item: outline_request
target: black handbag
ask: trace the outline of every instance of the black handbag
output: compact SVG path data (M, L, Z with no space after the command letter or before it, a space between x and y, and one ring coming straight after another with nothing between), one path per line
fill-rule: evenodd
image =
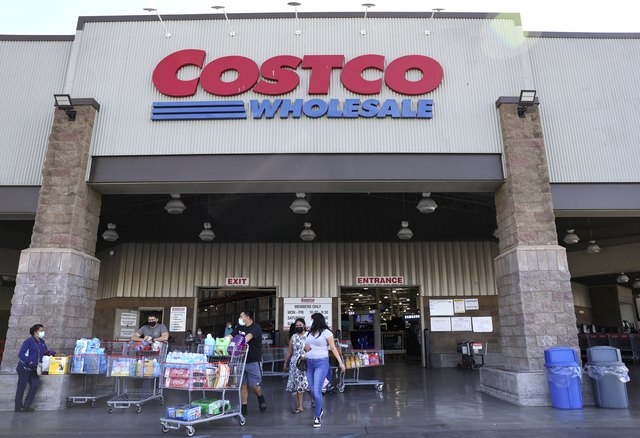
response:
M301 371L306 371L307 367L306 359L306 355L305 354L301 354L298 358L296 363L296 367Z

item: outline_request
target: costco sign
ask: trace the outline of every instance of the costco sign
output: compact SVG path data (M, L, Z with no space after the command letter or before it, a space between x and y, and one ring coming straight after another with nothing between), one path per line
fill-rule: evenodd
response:
M301 58L289 55L282 55L269 58L260 65L251 59L243 56L226 56L215 59L205 65L206 51L189 49L172 53L158 63L153 73L152 80L158 92L171 97L189 97L195 95L199 87L211 95L227 97L240 95L249 91L268 96L278 96L292 92L300 86L299 69L309 71L307 94L311 96L328 96L331 86L331 78L333 70L340 70L340 82L344 88L358 95L373 95L381 93L384 84L388 89L407 96L424 95L436 89L443 80L443 70L440 64L432 58L421 55L410 55L397 58L387 62L384 56L372 54L359 56L345 62L345 55L306 55ZM318 117L341 118L370 117L415 118L431 118L433 101L425 99L414 101L410 99L401 100L351 99L346 100L314 98L310 99L279 99L249 100L249 107L253 118L272 118L277 115L281 118ZM167 120L248 118L244 101L236 100L219 100L215 101L188 101L154 102L151 120ZM198 77L187 80L179 79L179 71L186 66L194 66L201 69ZM381 77L372 80L363 78L364 70L377 70ZM413 70L420 71L420 79L412 81L407 78L407 73ZM229 82L222 79L224 74L230 71L235 72L235 79Z

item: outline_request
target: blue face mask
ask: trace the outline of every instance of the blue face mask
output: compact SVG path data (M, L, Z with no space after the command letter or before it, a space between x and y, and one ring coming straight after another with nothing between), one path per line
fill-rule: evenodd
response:
M38 333L38 337L42 339L43 337L44 339L45 333L44 331L43 331L39 332Z

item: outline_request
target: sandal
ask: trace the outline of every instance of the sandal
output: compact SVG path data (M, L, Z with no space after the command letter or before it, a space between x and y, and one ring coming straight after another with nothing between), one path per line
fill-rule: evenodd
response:
M301 409L297 408L293 410L292 413L297 414L299 414L303 412L304 410L305 409Z

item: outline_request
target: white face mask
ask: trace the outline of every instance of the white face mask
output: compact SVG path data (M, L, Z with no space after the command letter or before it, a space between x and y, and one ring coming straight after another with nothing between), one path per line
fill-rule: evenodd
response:
M243 319L241 318L239 318L238 323L240 326L244 326L246 325Z
M40 338L44 338L45 334L45 332L43 331L39 332L38 333L38 337Z

